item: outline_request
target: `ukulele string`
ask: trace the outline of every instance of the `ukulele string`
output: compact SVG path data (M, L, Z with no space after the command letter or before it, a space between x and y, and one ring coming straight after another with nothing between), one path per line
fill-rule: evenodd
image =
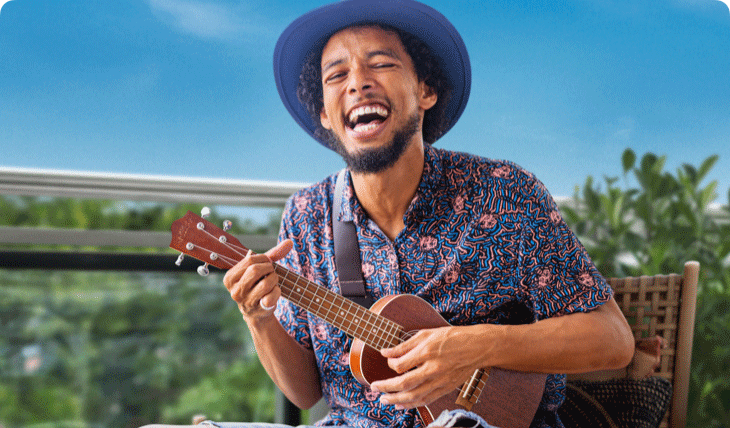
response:
M400 334L402 327L396 323L376 313L369 311L353 302L278 265L279 271L283 271L283 276L280 275L282 285L285 285L300 296L297 303L303 305L308 310L312 311L313 306L323 309L322 316L327 320L329 313L339 312L340 319L346 320L347 313L354 319L362 320L357 324L362 332L362 336L368 336L362 340L367 343L378 343L373 348L383 347L396 344L402 341ZM322 304L321 300L330 303L329 308ZM375 336L375 340L370 340L369 336ZM346 327L344 321L341 326ZM383 342L382 347L378 339ZM293 287L302 287L297 290ZM289 278L291 274L295 279ZM319 297L318 292L324 296ZM344 307L345 303L349 308ZM353 330L357 336L357 331Z
M299 282L304 281L303 287L315 297L311 297L305 293L300 293L299 304L305 299L306 309L310 310L315 302L319 308L324 308L316 300L316 290L321 290L325 295L325 299L331 294L329 301L334 301L340 310L364 321L358 324L364 335L372 335L384 341L384 345L400 343L401 339L398 333L400 326L388 319L372 312L363 309L361 314L356 313L360 307L352 302L302 277L295 274L287 269L274 264L286 273L279 283L286 285L293 291L293 286L303 286ZM223 235L219 238L203 228L199 229L214 240L220 243L225 247L242 257L246 256L235 249L238 248L245 252L245 248L235 246L227 241ZM210 249L198 245L199 249L208 252L211 259L213 254L232 267L238 261L230 257L217 253ZM324 316L326 317L335 305L330 305L330 308L325 308L327 312ZM350 308L346 309L341 303L348 302ZM288 278L290 274L294 276L294 280ZM380 334L374 333L373 331L380 332ZM369 339L364 341L368 343Z
M214 240L220 243L225 247L238 255L243 259L245 256L246 248L235 246L229 243L224 234L219 237L217 237L204 228L204 224L201 222L198 227L200 230ZM236 259L230 258L226 258L229 260L234 260ZM212 253L213 251L205 249ZM203 224L203 227L200 227L201 224ZM238 249L242 250L239 253Z
M472 375L469 380L467 389L462 396L465 398L472 397L476 397L476 400L474 402L478 401L486 383L486 378L488 378L489 374L484 372L485 369L478 369ZM461 392L463 386L462 384L462 388L456 388Z

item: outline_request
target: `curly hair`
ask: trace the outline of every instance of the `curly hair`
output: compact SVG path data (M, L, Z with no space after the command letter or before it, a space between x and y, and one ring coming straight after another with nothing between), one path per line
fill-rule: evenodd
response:
M425 43L411 34L389 26L380 24L359 24L375 26L387 31L395 32L412 60L418 80L425 83L437 93L437 101L435 105L425 112L423 124L423 140L431 145L446 132L450 124L446 113L446 109L452 90L437 60ZM320 119L320 113L323 107L323 93L321 77L321 50L312 50L307 57L300 74L297 92L298 98L317 126L315 137L332 147L333 134L321 126Z

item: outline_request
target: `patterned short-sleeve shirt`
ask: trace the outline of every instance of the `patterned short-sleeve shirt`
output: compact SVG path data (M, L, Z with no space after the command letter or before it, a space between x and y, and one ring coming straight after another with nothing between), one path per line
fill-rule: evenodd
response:
M355 222L366 290L376 300L387 295L403 293L415 294L429 302L451 325L469 325L479 323L522 324L578 311L590 311L610 299L611 291L582 246L563 220L554 201L545 188L532 174L507 161L496 161L461 153L451 152L427 146L421 183L404 217L405 227L392 242L368 216L354 195L348 174L341 211L342 219ZM294 338L315 353L323 394L332 411L317 425L347 425L360 427L422 427L415 410L400 411L389 405L380 405L377 394L357 382L350 372L348 360L351 339L344 333L282 298L276 313L281 323ZM280 239L292 238L295 247L281 263L314 282L340 293L334 261L332 206L336 175L332 175L321 182L298 192L288 201L283 217ZM561 427L556 411L564 399L565 375L549 375L533 427Z

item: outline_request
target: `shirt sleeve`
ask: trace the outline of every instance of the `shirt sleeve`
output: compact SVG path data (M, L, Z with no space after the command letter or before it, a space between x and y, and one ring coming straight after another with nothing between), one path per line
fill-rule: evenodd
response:
M542 183L532 176L528 183L527 189L528 195L525 200L525 216L523 220L522 248L520 269L521 285L530 298L537 320L575 312L589 312L611 299L612 291L606 281L598 271L582 245L563 219L555 202Z

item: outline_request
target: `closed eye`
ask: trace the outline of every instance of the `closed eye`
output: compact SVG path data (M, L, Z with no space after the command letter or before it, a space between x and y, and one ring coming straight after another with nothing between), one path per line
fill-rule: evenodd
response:
M325 83L328 83L339 79L345 76L346 73L344 72L340 72L329 75L325 80Z

